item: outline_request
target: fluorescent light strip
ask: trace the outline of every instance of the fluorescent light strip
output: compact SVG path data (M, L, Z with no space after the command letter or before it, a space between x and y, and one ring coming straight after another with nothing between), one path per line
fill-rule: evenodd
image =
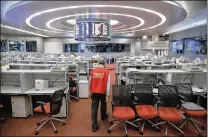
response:
M31 15L27 18L25 22L26 22L27 25L35 29L56 33L61 33L63 32L59 32L47 30L39 28L36 27L31 24L31 20L36 17L43 14L52 12L57 11L71 9L83 8L100 7L117 8L131 9L145 11L150 13L155 14L161 18L161 22L158 24L151 27L146 28L139 30L129 31L132 32L144 30L151 29L161 25L166 21L166 17L162 14L160 13L149 9L136 7L129 6L113 5L83 5L81 6L77 6L61 7L52 9L41 11Z
M4 28L5 28L17 31L31 34L38 36L45 37L50 37L48 36L36 33L29 31L28 31L21 29L9 26L1 24L1 27Z
M50 24L55 21L66 18L68 18L76 16L92 15L109 15L124 16L134 18L140 21L140 24L136 26L126 29L114 30L115 31L122 31L126 30L133 29L137 28L143 25L145 22L143 19L136 16L126 14L112 13L85 13L83 14L77 14L64 16L56 18L49 20L46 24L47 27L53 30L59 31L70 32L75 32L73 31L67 31L58 29L51 27L51 26Z
M203 20L198 22L182 27L171 31L169 31L162 34L171 34L172 33L181 31L192 28L199 26L201 26L207 24L207 20Z

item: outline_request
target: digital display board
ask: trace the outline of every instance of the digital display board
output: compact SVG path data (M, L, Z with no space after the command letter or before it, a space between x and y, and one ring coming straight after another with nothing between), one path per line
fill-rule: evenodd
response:
M78 19L77 21L76 19L75 32L75 40L82 41L106 41L110 40L111 30L110 26L108 21L103 19Z

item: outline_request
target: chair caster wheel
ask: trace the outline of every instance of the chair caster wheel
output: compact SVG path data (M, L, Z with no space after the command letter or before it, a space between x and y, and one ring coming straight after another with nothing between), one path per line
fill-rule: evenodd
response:
M37 123L38 127L40 124L41 123Z
M127 134L123 137L128 137L128 134Z
M111 130L107 130L107 133L111 133Z
M36 130L35 135L38 135L40 133L37 131Z
M142 131L140 131L139 134L142 135L145 133Z
M65 126L65 122L61 124L63 125L64 126Z
M200 137L203 137L203 135L201 134L197 135Z
M205 128L205 126L201 126L201 129L204 130Z
M53 132L56 134L59 132L57 130Z
M111 126L113 123L113 121L111 121L110 124Z

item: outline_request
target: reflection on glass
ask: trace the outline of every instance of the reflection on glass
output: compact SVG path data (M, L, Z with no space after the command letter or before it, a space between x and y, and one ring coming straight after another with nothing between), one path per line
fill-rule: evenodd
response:
M37 42L35 41L26 41L26 52L37 52Z
M21 52L25 51L24 48L25 48L25 44L24 40L20 41L15 41L9 40L9 51L17 51Z
M2 40L1 43L1 52L7 52L7 40Z

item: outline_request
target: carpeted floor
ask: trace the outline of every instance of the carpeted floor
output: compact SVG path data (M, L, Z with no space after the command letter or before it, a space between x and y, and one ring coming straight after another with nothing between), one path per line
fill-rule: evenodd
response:
M121 127L116 128L111 131L113 132L109 134L105 131L111 126L108 121L101 121L100 115L99 113L98 120L98 121L100 129L99 131L95 133L91 132L91 99L80 99L79 103L78 101L72 100L72 104L70 109L71 113L70 119L67 122L65 126L64 125L63 127L61 123L55 123L56 128L59 132L58 134L54 134L53 128L49 125L45 126L40 132L38 136L123 136L124 134L123 128ZM6 121L3 125L2 123L0 128L1 132L0 136L34 136L34 132L37 127L36 124L37 121L45 117L45 115L41 114L34 114L34 115L27 118L28 119L17 118L13 118L10 116L6 117ZM142 136L163 136L165 131L164 126L161 126L161 132L156 132L147 126L145 130L145 134ZM183 130L185 132L185 136L198 136L198 135L197 131L193 128L191 124L189 124L189 127L185 126ZM179 136L180 134L176 131L171 128L169 128L168 135L171 136ZM140 136L137 131L128 128L129 136ZM111 84L114 84L115 78L115 71L110 69L111 73ZM200 118L196 119L198 120L206 125L207 125L207 119L205 118ZM108 111L111 117L111 110L110 99L108 103ZM207 135L207 126L206 129L201 131L203 131L203 135ZM112 68L112 65L109 67Z

